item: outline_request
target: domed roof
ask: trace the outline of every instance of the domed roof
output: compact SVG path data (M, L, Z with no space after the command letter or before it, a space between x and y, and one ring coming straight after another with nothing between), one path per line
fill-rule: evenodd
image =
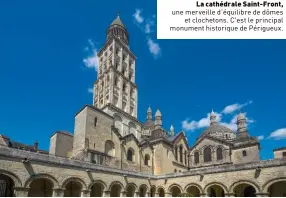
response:
M200 137L206 136L207 135L215 137L220 139L231 140L235 138L235 132L230 129L229 128L222 125L216 124L212 125L210 125L201 135Z

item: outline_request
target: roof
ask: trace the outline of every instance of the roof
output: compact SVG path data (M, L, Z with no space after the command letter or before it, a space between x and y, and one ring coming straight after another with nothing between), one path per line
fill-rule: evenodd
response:
M212 125L211 125L207 128L205 130L200 136L199 138L201 138L207 135L215 136L221 138L221 139L225 139L230 140L234 138L228 138L234 136L235 138L235 134L234 131L233 131L227 127L224 126L219 124L214 124ZM227 136L229 137L225 138L225 134L229 135Z
M110 26L117 25L122 26L124 29L125 27L120 18L120 16L116 16L118 17L112 22Z
M286 146L284 147L282 147L274 149L273 151L279 151L286 150Z
M43 150L37 149L33 146L29 145L14 141L10 140L9 145L9 147L17 149L24 150L32 152L37 152L45 154L49 154L48 152Z

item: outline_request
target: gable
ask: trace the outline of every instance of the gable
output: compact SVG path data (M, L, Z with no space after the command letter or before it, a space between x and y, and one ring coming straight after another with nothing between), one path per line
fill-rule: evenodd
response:
M184 145L183 146L185 150L189 150L189 148L186 138L184 134L184 132L180 132L174 140L174 144L178 146L180 145Z

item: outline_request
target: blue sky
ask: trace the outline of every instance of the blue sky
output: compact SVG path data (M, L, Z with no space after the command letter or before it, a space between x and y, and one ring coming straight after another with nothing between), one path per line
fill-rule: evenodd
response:
M92 61L88 68L83 60L95 61L91 57L105 42L106 30L117 15L119 9L120 15L130 34L130 47L137 57L136 70L136 81L139 90L138 111L138 116L141 121L145 121L147 108L150 104L154 112L158 107L163 115L163 125L168 130L173 123L176 133L184 128L190 144L194 143L195 139L204 129L207 125L207 114L213 108L224 125L235 128L232 121L240 109L247 114L249 131L252 136L261 136L261 159L273 158L272 149L286 145L286 123L285 118L286 102L286 40L156 40L156 1L135 1L131 3L120 1L32 1L0 1L0 133L8 136L14 140L30 144L38 139L40 148L48 149L50 135L57 130L66 130L72 132L74 127L74 115L83 105L92 103L92 94L88 92L96 79L96 72Z

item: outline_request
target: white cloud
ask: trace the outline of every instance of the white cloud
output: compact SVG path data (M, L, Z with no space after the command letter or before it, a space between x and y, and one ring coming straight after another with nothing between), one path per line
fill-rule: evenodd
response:
M98 67L98 61L97 52L98 52L94 45L95 44L91 41L93 40L88 40L90 46L89 47L85 47L84 50L89 52L89 55L83 59L83 61L84 65L88 68L94 68L96 71Z
M93 94L93 88L88 88L87 92L88 90L88 94L89 93Z
M156 58L157 57L161 54L161 49L158 43L154 42L151 38L147 38L147 42L149 49L150 53Z
M134 12L133 16L136 22L140 24L144 22L144 19L141 15L142 10L138 9L136 9L135 14Z
M208 113L206 117L202 118L199 120L198 121L194 120L190 121L187 119L182 122L182 128L186 130L187 131L195 131L193 130L204 128L209 126L210 122L210 113ZM237 131L237 118L238 114L234 115L230 121L227 121L223 120L224 116L223 118L224 114L223 113L219 113L215 112L217 121L219 124L229 128L230 129L234 131ZM245 116L247 126L255 122L256 121L247 117L247 113L246 112L242 114Z
M277 140L286 139L286 128L280 128L282 129L278 129L272 132L271 133L269 137L268 138Z
M146 23L145 26L145 33L149 34L151 31L151 27L149 26L152 26L148 23Z
M208 113L206 117L199 119L201 120L196 121L194 120L190 121L187 119L182 122L182 128L187 131L193 131L197 129L208 127L210 124L210 113ZM222 115L218 113L214 113L216 114L216 118L217 122L220 122L221 121L221 117Z
M136 9L134 14L132 15L135 20L135 23L141 31L145 34L146 34L147 45L151 54L152 54L155 59L159 57L162 53L162 51L159 44L152 39L151 37L152 27L155 26L155 21L156 15L152 15L152 17L144 17L142 15L142 10L140 9ZM144 19L146 18L146 20Z
M263 140L265 138L263 137L265 136L261 135L257 137L258 139L259 140Z
M236 111L237 111L246 106L253 103L251 102L253 101L249 101L243 104L238 104L238 103L226 106L222 111L222 113L226 114L230 114L235 112Z

